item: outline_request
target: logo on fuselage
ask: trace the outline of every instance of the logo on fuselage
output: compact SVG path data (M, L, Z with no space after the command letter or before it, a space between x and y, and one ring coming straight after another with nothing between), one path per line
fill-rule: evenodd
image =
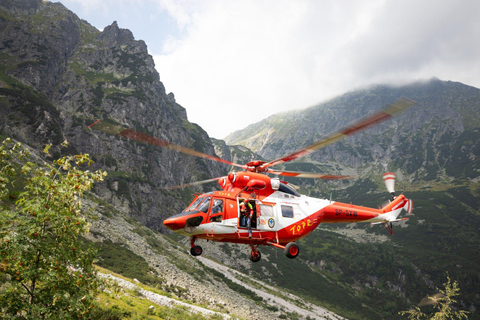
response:
M271 229L272 228L275 226L275 222L273 218L270 218L268 221L268 225Z

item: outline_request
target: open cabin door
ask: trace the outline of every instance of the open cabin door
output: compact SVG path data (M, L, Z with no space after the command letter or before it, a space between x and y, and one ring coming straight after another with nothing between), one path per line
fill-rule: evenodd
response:
M258 207L258 211L259 213L257 217L257 227L259 230L270 231L274 230L277 223L277 220L275 216L275 212L274 207L273 205L265 204L259 204Z

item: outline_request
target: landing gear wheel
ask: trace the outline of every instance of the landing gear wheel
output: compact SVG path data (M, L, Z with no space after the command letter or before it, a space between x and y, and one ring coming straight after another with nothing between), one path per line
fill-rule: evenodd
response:
M261 255L260 251L257 250L257 249L253 249L255 250L252 250L249 257L252 262L257 262L261 260Z
M296 243L292 242L291 242L287 244L285 248L285 253L288 258L293 259L297 257L300 251L299 247Z
M196 245L191 248L190 252L192 256L198 256L202 254L203 250L201 246Z

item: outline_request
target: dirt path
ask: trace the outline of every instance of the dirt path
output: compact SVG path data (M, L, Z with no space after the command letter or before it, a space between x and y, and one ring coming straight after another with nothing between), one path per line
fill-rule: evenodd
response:
M258 280L240 273L235 270L206 258L200 256L196 258L207 266L216 270L224 274L227 278L240 285L254 292L259 296L263 298L265 303L278 308L283 309L288 312L294 312L304 317L310 317L310 319L345 319L328 310L313 304L304 301L300 298L290 293L283 293L281 294L287 298L284 299L269 293L268 291L274 292L278 292L278 288L275 288ZM259 289L248 285L244 282L241 281L237 278L246 278L250 281L258 284L261 288L265 288L266 290ZM301 305L293 303L293 301L300 301Z

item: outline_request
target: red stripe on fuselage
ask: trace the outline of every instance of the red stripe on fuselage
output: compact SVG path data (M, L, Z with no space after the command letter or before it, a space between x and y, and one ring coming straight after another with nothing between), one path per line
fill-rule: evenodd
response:
M248 229L240 229L235 233L221 234L209 235L207 229L207 234L201 234L195 235L197 238L221 242L229 242L247 244L265 244L268 242L272 242L277 243L281 245L286 245L287 243L295 241L307 235L311 232L322 222L323 214L323 210L321 210L301 220L295 222L282 229L275 231L252 229L253 234L253 238L248 238Z

